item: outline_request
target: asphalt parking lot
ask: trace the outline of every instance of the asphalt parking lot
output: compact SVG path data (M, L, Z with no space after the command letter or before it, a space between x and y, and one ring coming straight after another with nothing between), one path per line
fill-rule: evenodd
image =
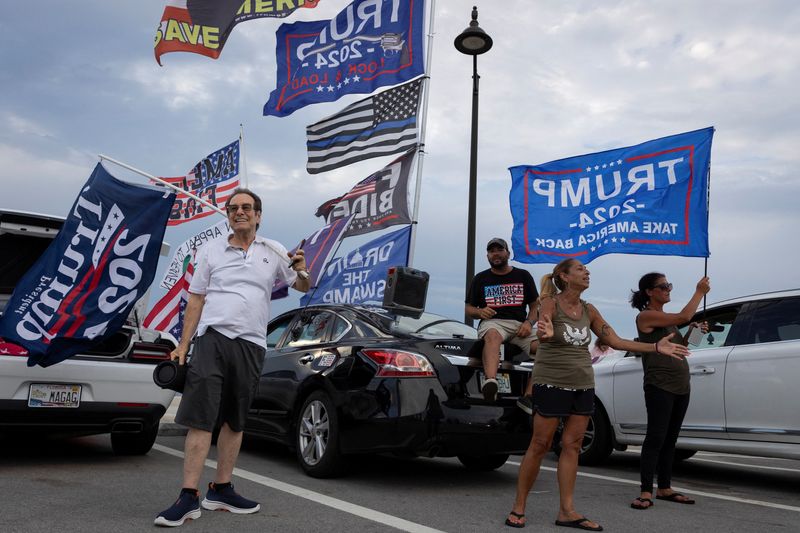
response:
M513 500L519 457L512 457L507 464L492 473L469 473L455 459L406 459L378 456L361 457L354 461L347 477L331 480L312 479L302 474L291 452L254 438L245 440L234 481L238 491L262 503L262 510L255 515L239 516L226 513L204 511L200 519L186 523L181 530L200 532L226 530L245 531L435 531L466 532L509 531L502 523ZM182 464L182 436L162 435L149 455L137 457L115 457L107 435L66 440L3 438L0 442L0 472L6 488L0 509L0 530L5 532L60 531L154 531L153 517L173 501L179 489ZM702 453L676 467L673 486L697 499L695 507L660 501L649 511L634 511L627 506L637 494L638 458L637 452L615 452L607 466L580 469L576 493L577 509L602 524L607 532L678 531L701 528L705 531L796 531L800 512L800 462ZM554 456L547 456L540 478L529 498L527 531L566 531L554 524L558 501ZM203 482L212 480L214 449Z

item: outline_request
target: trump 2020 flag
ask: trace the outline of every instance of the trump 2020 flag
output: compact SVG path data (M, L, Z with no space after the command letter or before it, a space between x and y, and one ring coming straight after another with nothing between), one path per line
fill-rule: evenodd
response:
M123 325L131 309L153 281L168 216L175 194L153 188L134 185L117 180L98 164L71 209L61 229L45 252L19 282L0 320L0 337L23 347L29 351L28 365L50 366L90 347L116 331Z
M277 31L276 57L277 65L276 87L264 107L263 114L282 117L310 104L334 101L347 94L370 93L383 86L395 85L412 79L424 73L422 27L424 15L424 0L355 0L331 20L282 24Z
M420 89L422 81L418 79L359 101L348 106L340 112L307 127L307 145L308 157L307 170L311 175L339 168L358 161L404 152L416 146L417 142L417 117Z
M218 207L223 206L232 193L239 185L240 140L236 140L228 145L208 155L196 164L186 176L174 177L165 177L161 179L195 195ZM213 215L215 211L183 193L178 193L169 217L167 225L172 226Z
M408 179L415 152L411 150L382 169L372 174L358 183L346 195L328 200L317 209L316 216L324 217L328 223L355 215L344 236L353 236L383 229L393 225L411 223L408 205Z
M512 182L510 205L514 223L512 241L515 260L526 263L555 263L572 256L586 263L601 255L612 253L709 257L707 200L711 145L714 128L709 128L661 138L633 146L563 159L535 166L526 165L510 167Z
M300 301L302 306L319 303L382 304L388 268L394 266L407 265L411 229L411 225L399 230L389 233L360 246L355 250L343 257L332 259L324 270L317 286L304 295Z

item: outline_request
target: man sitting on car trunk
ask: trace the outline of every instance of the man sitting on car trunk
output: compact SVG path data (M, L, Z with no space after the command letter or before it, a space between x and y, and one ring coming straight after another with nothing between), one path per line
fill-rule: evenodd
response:
M200 517L199 483L217 420L222 424L218 439L218 463L214 482L210 484L201 506L208 510L224 510L240 514L256 513L261 505L236 494L231 483L232 474L240 448L246 416L261 373L266 347L266 336L272 289L277 278L305 293L309 287L308 278L300 279L295 271L306 271L303 251L299 249L292 255L279 243L256 235L263 214L260 197L246 189L236 189L225 204L232 233L225 239L218 239L207 244L197 254L195 271L189 290L189 298L185 312L182 339L170 356L184 365L191 339L198 333L176 422L189 427L185 445L183 489L175 503L156 517L155 525L180 526L188 519Z
M533 278L528 271L508 265L510 254L506 240L499 238L492 238L487 245L487 258L491 268L477 274L472 281L465 304L465 311L468 316L479 320L478 335L484 342L482 356L485 380L481 390L486 401L495 401L498 391L497 370L500 358L500 347L503 342L510 342L518 346L526 353L531 354L531 343L537 341L534 330L537 319L536 301L539 296Z

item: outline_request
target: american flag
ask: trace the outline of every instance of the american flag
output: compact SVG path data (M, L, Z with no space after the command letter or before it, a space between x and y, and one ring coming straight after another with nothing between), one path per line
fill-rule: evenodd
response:
M311 175L339 168L355 162L377 157L405 152L417 144L417 118L422 78L417 79L349 105L339 113L307 127L307 143L308 157L307 170Z
M182 333L184 312L188 299L188 289L193 277L194 267L192 260L192 255L187 255L184 261L185 269L183 277L156 303L143 321L143 327L171 333L176 339L180 339Z
M185 176L175 177L165 177L161 179L195 195L209 202L218 207L225 205L228 198L239 185L238 176L239 172L240 140L236 141L208 155L194 166ZM183 193L178 193L175 200L167 225L171 226L206 217L216 212Z

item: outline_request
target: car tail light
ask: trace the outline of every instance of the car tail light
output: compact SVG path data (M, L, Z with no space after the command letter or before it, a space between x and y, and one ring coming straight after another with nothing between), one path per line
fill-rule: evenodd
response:
M28 351L24 348L15 344L6 342L0 337L0 355L18 356L25 357L29 355Z
M170 359L170 354L172 350L171 346L165 344L145 342L134 342L129 358L133 361L145 363L156 363Z
M431 377L436 375L431 364L425 356L407 351L384 349L365 349L360 352L379 366L376 376L387 377Z

